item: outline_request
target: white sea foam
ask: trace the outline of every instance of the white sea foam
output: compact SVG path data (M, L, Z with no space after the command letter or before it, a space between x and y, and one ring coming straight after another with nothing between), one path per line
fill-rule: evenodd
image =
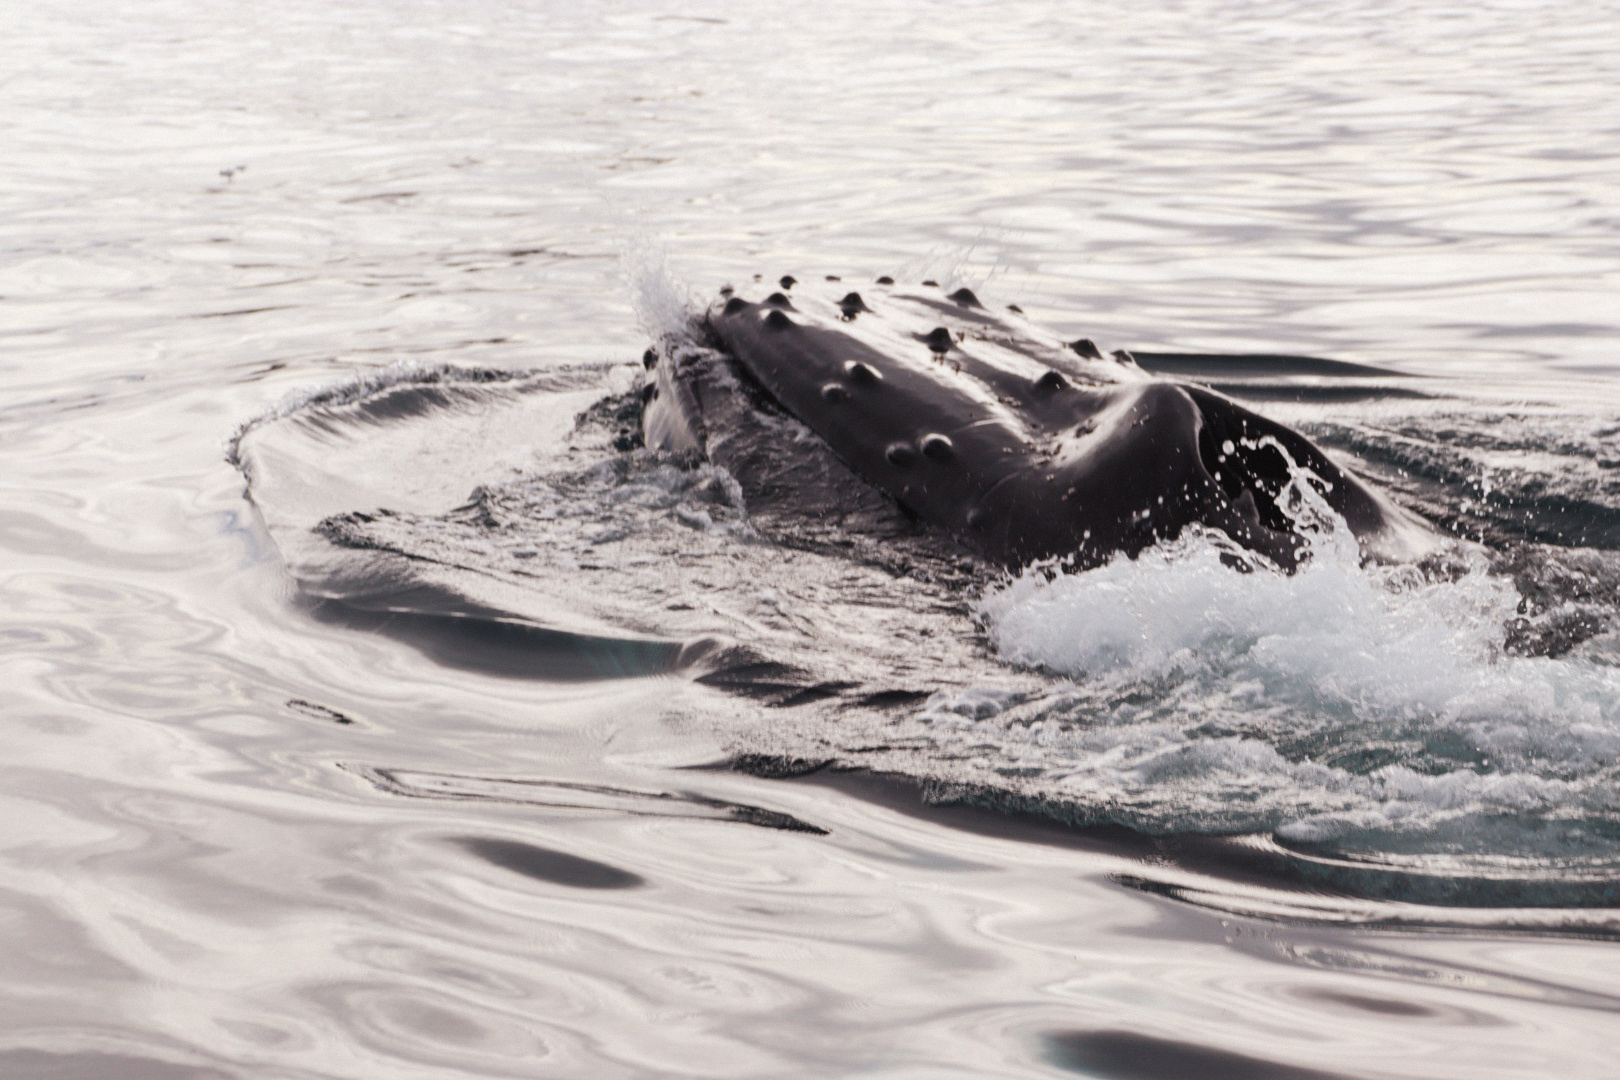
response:
M1300 840L1346 839L1359 834L1445 829L1449 838L1505 813L1547 833L1530 846L1560 844L1581 819L1612 819L1620 805L1613 781L1620 761L1620 671L1592 659L1515 656L1503 651L1503 626L1518 613L1519 596L1510 581L1487 573L1483 556L1458 551L1459 576L1427 576L1411 566L1364 566L1346 529L1331 523L1314 538L1311 559L1293 576L1263 567L1238 574L1223 562L1235 552L1226 538L1196 529L1140 555L1077 574L1036 567L984 596L979 607L995 647L1013 663L1044 668L1075 680L1075 694L1014 735L1064 796L1131 808L1126 817L1164 827L1271 827ZM935 724L951 710L938 702L930 711Z

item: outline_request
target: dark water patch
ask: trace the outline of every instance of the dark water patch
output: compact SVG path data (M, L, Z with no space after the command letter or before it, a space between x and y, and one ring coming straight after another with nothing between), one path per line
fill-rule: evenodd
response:
M521 259L537 256L545 256L565 260L606 258L607 256L599 254L587 254L562 250L544 246L533 246L509 249L503 253L508 257L515 259Z
M1620 550L1620 484L1604 463L1600 432L1587 439L1555 437L1530 425L1521 417L1484 415L1465 419L1439 418L1420 426L1377 428L1331 424L1302 425L1304 430L1330 448L1349 452L1446 531L1499 549L1522 543ZM1486 463L1514 460L1514 467Z
M351 725L355 723L352 718L337 710L315 703L296 698L287 700L286 706L296 712L315 719L327 721L341 725Z
M1519 542L1620 551L1620 507L1589 497L1587 492L1561 491L1540 478L1521 476L1510 478L1474 503L1447 509L1440 516L1439 524L1462 536L1478 539L1496 548Z
M457 845L498 867L544 882L582 889L613 890L637 888L647 884L641 876L605 863L560 851L520 842L490 838L462 837L452 841Z
M408 645L443 666L504 678L561 682L581 682L644 677L672 673L681 667L684 643L643 639L598 637L555 630L483 611L435 611L403 607L374 606L375 596L362 605L332 599L313 603L310 613L320 621L363 632L381 634Z
M1340 927L1351 926L1366 930L1410 931L1417 930L1463 930L1612 942L1620 942L1620 919L1615 918L1611 908L1534 907L1528 903L1494 908L1426 904L1421 898L1388 900L1392 907L1327 886L1316 889L1284 863L1276 880L1208 880L1193 884L1157 876L1122 874L1110 876L1115 884L1218 914L1304 926ZM1263 897L1233 885L1256 885L1269 891ZM1203 866L1198 869L1207 873L1220 867ZM1617 1004L1610 1000L1603 1007L1613 1009Z
M605 811L640 816L655 816L724 821L780 830L824 835L828 831L782 812L686 792L650 791L539 778L493 777L343 764L344 769L364 779L384 792L405 797L455 801L476 801L549 808Z
M400 202L417 197L419 193L414 191L392 191L360 196L356 196L339 200L340 204L355 204L375 201Z
M1492 571L1511 577L1522 599L1519 616L1508 624L1505 648L1513 654L1559 656L1613 628L1620 609L1620 557L1613 552L1551 549L1538 545L1519 544L1492 554Z
M1041 814L990 806L963 798L965 792L906 775L842 766L826 761L746 754L730 759L730 767L751 775L815 784L891 811L977 835L1151 859L1168 838L1156 838L1121 825L1105 824L1075 826Z
M1315 888L1361 898L1442 908L1497 909L1549 908L1560 909L1620 909L1620 866L1608 861L1552 858L1524 859L1495 858L1491 869L1439 859L1422 869L1355 853L1348 854L1334 846L1284 842L1277 849L1280 876L1308 889ZM1620 937L1620 921L1608 933ZM1589 832L1602 832L1596 824Z
M200 313L190 317L197 319L225 318L258 314L293 309L298 305L276 305L215 312Z
M1452 926L1620 941L1620 866L1604 863L1570 865L1569 860L1522 860L1519 872L1504 864L1492 872L1447 864L1421 869L1280 842L1263 834L1221 835L1190 833L1153 834L1097 818L1096 808L1038 799L984 787L944 786L906 776L806 762L796 771L770 757L738 757L731 765L750 774L818 784L899 813L975 834L1124 857L1140 863L1140 872L1110 875L1119 885L1212 910L1306 924L1350 924L1373 927ZM1199 877L1196 886L1174 878L1177 871ZM1252 902L1256 889L1264 891L1265 903Z
M1437 1010L1412 1002L1343 991L1309 987L1294 992L1296 997L1326 1003L1356 1012L1377 1015L1422 1018L1438 1015Z
M846 691L856 688L860 684L849 682L834 681L818 683L804 688L786 697L771 703L772 707L787 708L817 703L842 696Z
M105 1053L52 1053L26 1049L0 1052L0 1075L9 1080L232 1080L237 1075L208 1067L185 1065L129 1055Z
M1309 386L1239 382L1205 381L1204 385L1229 396L1252 401L1331 405L1390 400L1403 400L1432 399L1435 395L1405 387L1362 385L1338 386Z
M817 681L812 674L792 665L760 657L747 648L738 648L719 660L711 670L697 677L698 683L761 702L770 707L790 707L815 703L839 696L859 685L854 683L831 681Z
M920 703L931 695L926 691L894 689L870 693L859 700L859 705L868 708L884 709Z
M1124 1031L1060 1031L1044 1035L1049 1061L1064 1069L1107 1080L1316 1080L1347 1080L1348 1075L1270 1061L1216 1048Z
M622 454L644 447L642 416L643 405L641 395L639 391L603 397L580 414L578 422L582 425L594 424L612 432L612 448Z
M1270 378L1292 376L1322 376L1356 378L1372 377L1385 378L1398 374L1381 368L1338 360L1279 354L1205 354L1131 351L1139 367L1156 374L1204 378Z
M737 755L725 762L724 767L765 779L787 779L807 776L832 766L833 762L827 759L808 759L769 754L756 754L747 753Z

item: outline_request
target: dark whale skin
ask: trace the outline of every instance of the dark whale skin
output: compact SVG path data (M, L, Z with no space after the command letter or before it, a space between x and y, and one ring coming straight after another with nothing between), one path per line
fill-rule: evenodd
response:
M816 433L854 473L975 554L1009 570L1051 557L1092 566L1121 551L1131 556L1197 521L1286 568L1297 565L1303 541L1277 501L1290 476L1286 455L1317 478L1315 486L1373 556L1409 558L1414 521L1299 434L1203 387L1148 378L1124 353L1105 360L1088 340L1067 346L1022 318L990 313L971 292L914 292L882 287L840 297L777 293L757 303L729 295L706 312L702 331L784 409Z

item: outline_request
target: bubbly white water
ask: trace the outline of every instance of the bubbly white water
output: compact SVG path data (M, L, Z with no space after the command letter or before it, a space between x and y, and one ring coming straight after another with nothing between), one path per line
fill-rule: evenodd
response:
M1343 530L1317 536L1309 562L1294 576L1263 568L1239 575L1221 560L1233 551L1224 539L1199 533L1086 573L1027 572L981 602L995 646L1011 660L1073 676L1084 688L1094 728L1048 739L1077 789L1163 787L1160 826L1194 828L1250 822L1298 839L1339 840L1369 831L1424 835L1438 847L1488 854L1502 841L1499 817L1523 824L1520 854L1612 853L1605 837L1585 834L1586 817L1609 822L1620 808L1620 671L1585 656L1527 657L1503 653L1503 627L1517 612L1520 596L1509 580L1489 574L1481 556L1462 560L1463 573L1436 580L1413 566L1366 566ZM1206 799L1222 793L1234 804L1211 822Z

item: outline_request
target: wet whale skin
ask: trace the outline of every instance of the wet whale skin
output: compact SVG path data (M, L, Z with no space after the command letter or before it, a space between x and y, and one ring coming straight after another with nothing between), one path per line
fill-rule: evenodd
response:
M1396 559L1415 556L1421 525L1305 438L1205 387L1151 378L1122 351L1106 357L1087 339L1066 343L1012 309L992 312L969 290L905 289L881 283L855 292L846 287L781 289L753 301L729 290L702 316L694 332L733 363L739 394L756 389L815 433L848 469L912 516L945 533L978 557L1010 569L1052 557L1083 565L1137 552L1197 521L1286 568L1298 564L1304 544L1283 497L1294 469L1300 469L1373 557ZM715 390L694 387L695 365L675 357L661 365L643 421L649 445L704 452L730 435L714 404ZM774 452L789 457L803 450L784 441Z

